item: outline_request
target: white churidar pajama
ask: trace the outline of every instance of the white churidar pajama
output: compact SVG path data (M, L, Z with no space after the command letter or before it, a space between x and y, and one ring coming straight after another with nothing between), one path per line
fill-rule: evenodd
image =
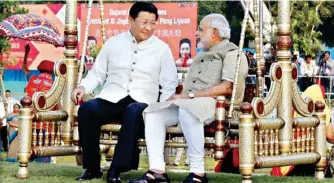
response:
M164 146L166 134L166 127L176 125L179 121L187 143L188 148L188 152L190 163L190 172L195 173L204 173L204 157L205 153L204 146L204 130L203 123L198 120L195 116L184 109L179 107L170 107L164 109L152 112L148 112L144 114L145 124L145 136L147 148L149 159L149 169L155 169L165 171L164 152Z

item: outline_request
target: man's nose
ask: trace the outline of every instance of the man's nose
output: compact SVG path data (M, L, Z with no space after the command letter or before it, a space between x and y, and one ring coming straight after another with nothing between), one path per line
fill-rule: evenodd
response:
M152 29L152 26L148 25L150 26L146 26L145 29L148 31L152 31L153 27Z

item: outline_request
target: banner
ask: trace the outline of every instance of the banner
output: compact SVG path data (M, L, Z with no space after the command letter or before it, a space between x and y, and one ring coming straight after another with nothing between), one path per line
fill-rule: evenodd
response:
M195 56L196 41L194 33L195 33L197 26L197 2L183 2L181 3L155 3L159 11L159 19L155 31L155 35L160 38L170 46L176 61L179 57L179 43L181 39L186 38L191 40L191 54ZM8 55L2 55L0 59L6 63L6 70L19 70L22 68L24 55L25 45L29 43L30 45L30 51L28 55L28 66L30 70L36 70L37 67L42 60L47 60L56 61L64 57L63 53L65 48L57 48L50 44L41 42L31 41L27 41L16 39L11 39L10 42L12 46ZM129 30L128 15L132 3L110 3L108 4L104 4L104 20L106 31L106 35L108 38ZM46 18L54 23L57 27L62 35L64 37L65 17L65 4L44 4L40 5L20 5L29 10L29 13L33 13ZM101 24L99 4L93 4L92 12L89 30L89 34L90 42L95 42L98 46L102 46ZM78 5L78 17L77 21L78 25L78 58L80 56L84 38L84 34L86 26L88 8L88 4L82 3Z
M195 55L196 43L195 33L197 26L197 2L184 2L182 3L154 3L158 9L159 18L155 30L155 35L168 44L171 48L175 61L179 58L179 43L181 39L186 38L191 39L191 51L192 55ZM128 20L129 10L133 3L114 3L112 4L104 4L104 20L103 20L106 31L107 38L129 30L130 26ZM96 40L96 45L101 46L102 45L101 24L99 4L93 4L89 32L90 40ZM87 22L88 4L81 4L81 40L83 40ZM82 48L83 44L80 44L80 54Z

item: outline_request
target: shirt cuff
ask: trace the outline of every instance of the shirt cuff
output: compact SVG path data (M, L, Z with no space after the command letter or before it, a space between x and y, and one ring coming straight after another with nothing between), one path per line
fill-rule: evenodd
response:
M172 94L161 94L159 101L159 102L163 102L168 101L166 100L174 94L175 93L170 93Z
M91 85L87 84L86 84L83 82L81 82L78 87L83 87L85 90L85 94L90 93L91 93L93 89Z

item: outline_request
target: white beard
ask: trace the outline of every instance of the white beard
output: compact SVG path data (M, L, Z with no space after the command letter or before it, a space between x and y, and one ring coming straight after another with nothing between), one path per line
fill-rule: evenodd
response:
M205 50L203 43L200 41L197 45L198 48Z
M209 45L210 41L210 37L212 36L212 33L207 33L206 35L202 37L197 45L198 47L206 51L210 48L210 43Z

